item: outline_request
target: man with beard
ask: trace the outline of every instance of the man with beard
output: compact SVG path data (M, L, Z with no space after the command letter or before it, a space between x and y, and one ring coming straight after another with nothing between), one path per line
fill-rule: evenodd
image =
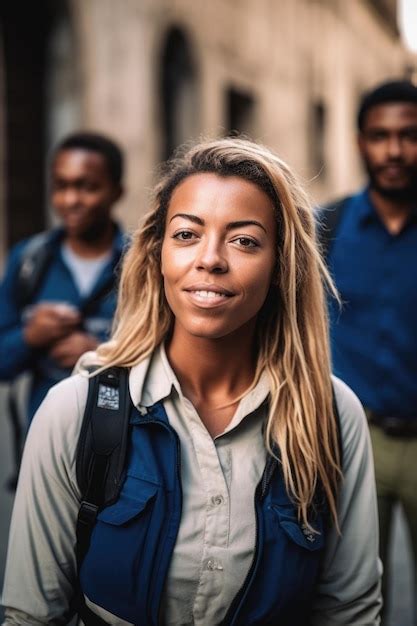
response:
M328 241L327 257L330 271L341 294L342 308L333 301L330 308L334 371L359 395L368 415L374 451L380 522L380 551L385 570L384 587L387 583L387 560L393 508L396 503L401 503L408 524L415 563L417 559L417 322L417 87L406 81L383 83L363 97L358 113L359 147L369 178L367 189L337 203L323 220L333 223Z
M120 259L124 242L122 232L112 217L113 207L122 195L123 156L118 146L111 140L101 135L90 133L76 133L63 140L53 152L50 169L51 202L63 225L19 243L11 251L0 290L0 380L12 381L23 372L28 371L32 374L27 416L30 420L51 386L69 375L81 354L94 348L108 336L115 308L115 269Z

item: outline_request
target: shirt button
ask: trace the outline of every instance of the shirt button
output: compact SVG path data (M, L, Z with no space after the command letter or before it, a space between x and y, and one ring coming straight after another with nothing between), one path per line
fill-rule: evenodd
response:
M211 498L211 502L213 506L218 506L224 503L224 499L222 495L218 494L219 495L214 496Z
M221 563L215 559L208 559L207 564L207 568L209 571L222 570L223 570L223 567Z

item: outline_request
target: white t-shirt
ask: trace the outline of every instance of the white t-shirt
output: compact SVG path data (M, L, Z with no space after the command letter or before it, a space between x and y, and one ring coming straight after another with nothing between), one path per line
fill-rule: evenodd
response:
M97 282L102 271L109 261L112 255L111 249L103 255L95 258L85 258L80 256L73 252L67 244L63 244L61 248L62 257L67 266L82 297L85 297L89 295Z

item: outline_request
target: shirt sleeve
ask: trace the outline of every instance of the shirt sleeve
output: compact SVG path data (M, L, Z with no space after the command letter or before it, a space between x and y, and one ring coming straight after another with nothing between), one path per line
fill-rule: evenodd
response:
M22 312L16 301L16 285L23 249L26 242L22 242L13 248L8 260L3 280L0 285L0 380L11 380L30 366L30 364L35 352L26 342L23 335L23 327L21 319Z
M372 626L380 624L379 615L382 604L380 589L380 580L382 569L378 556L378 541L379 537L377 507L373 459L367 422L360 402L351 390L338 379L334 379L334 385L339 412L343 454L343 476L338 503L338 514L340 533L333 527L329 530L321 575L313 608L311 624L315 626L335 626L341 624L355 624L355 626Z
M76 450L88 388L88 380L81 376L74 376L53 387L38 410L30 428L24 452L12 517L2 602L6 608L5 624L65 624L68 619L76 581L75 532L80 499L75 473Z

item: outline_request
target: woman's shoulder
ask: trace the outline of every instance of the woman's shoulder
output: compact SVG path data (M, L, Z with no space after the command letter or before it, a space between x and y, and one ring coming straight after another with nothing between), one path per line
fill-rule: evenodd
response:
M335 375L332 375L332 382L339 414L345 418L350 415L354 419L362 419L363 408L359 399L352 389L343 381Z
M340 379L332 375L332 380L339 417L339 427L343 450L344 461L357 450L358 444L367 440L368 436L368 427L366 418L362 404L356 395L350 387Z
M40 423L44 429L50 430L63 431L73 433L79 433L86 405L90 378L89 374L95 367L99 366L98 360L95 352L86 352L79 360L74 368L72 375L64 379L50 388L46 396L35 415L33 422L35 426Z
M62 419L69 418L75 418L84 412L88 392L89 378L87 373L80 372L72 375L51 387L40 409L44 406L44 408L52 409L54 408L58 409Z

